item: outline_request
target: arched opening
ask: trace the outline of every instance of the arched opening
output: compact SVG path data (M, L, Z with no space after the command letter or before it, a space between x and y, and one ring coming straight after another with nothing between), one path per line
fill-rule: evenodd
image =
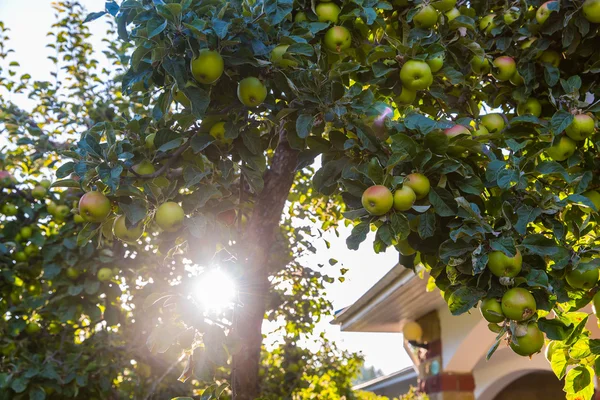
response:
M513 400L517 399L538 400L561 400L565 399L565 394L563 391L563 382L557 379L553 373L548 371L533 371L510 382L494 397L494 400Z

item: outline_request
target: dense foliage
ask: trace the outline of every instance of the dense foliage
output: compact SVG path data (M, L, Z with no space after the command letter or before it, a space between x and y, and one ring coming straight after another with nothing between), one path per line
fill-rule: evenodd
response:
M17 201L17 222L5 211L2 295L6 326L13 336L49 335L49 341L19 341L3 360L48 365L38 358L64 351L72 376L68 396L85 389L99 394L139 380L139 362L127 369L112 361L118 383L78 383L84 354L68 348L84 338L92 346L136 346L142 336L150 349L186 361L180 381L213 383L202 395L240 399L311 397L307 390L323 390L321 396L353 396L347 385L359 365L350 359L322 374L322 365L336 362L322 337L322 355L301 352L296 345L330 307L320 295L328 278L297 263L299 253L312 250L313 231L297 220L309 219L323 230L334 229L343 221L354 226L347 247L355 250L374 228L376 253L395 245L407 266L426 268L455 315L478 306L499 338L490 355L505 339L516 353L526 356L541 351L545 338L553 340L549 357L557 377L564 378L568 398L591 398L599 344L585 328L589 314L579 311L595 298L599 271L597 236L600 202L595 114L600 111L598 78L600 54L594 51L600 19L598 0L574 1L379 1L307 2L290 0L235 2L180 0L106 2L106 10L89 15L88 22L108 14L114 17L120 45L111 44L120 73L102 91L99 77L82 72L76 56L63 52L73 86L65 88L82 101L65 98L51 85L24 82L43 103L30 117L4 104L3 125L14 144L15 162L6 154L5 169L17 176L18 186L7 181L4 193ZM208 309L189 295L194 274L206 274L223 271L237 283L238 295L233 308ZM40 388L40 382L64 377L12 365L2 384L19 393ZM263 316L283 323L280 354L260 355ZM42 203L45 192L33 190L26 179L60 162L54 184L53 203ZM51 206L71 205L72 198L81 198L75 212L84 223L45 221ZM57 45L89 51L74 32L76 21L67 22ZM21 254L39 261L37 271L20 272ZM52 137L71 133L77 138L57 150ZM76 332L52 339L52 322ZM33 222L38 226L31 238L16 229ZM11 81L2 85L9 90L25 90ZM178 388L165 382L165 396ZM13 357L18 351L28 351L32 357ZM273 360L267 368L259 368L260 360Z

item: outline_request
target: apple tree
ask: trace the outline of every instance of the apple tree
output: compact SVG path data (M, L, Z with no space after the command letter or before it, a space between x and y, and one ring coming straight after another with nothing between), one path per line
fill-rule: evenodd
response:
M106 215L114 207L97 191L83 192L77 170L65 157L72 157L82 131L112 128L114 121L137 120L144 124L144 115L150 115L147 99L136 94L123 95L118 77L125 73L122 62L129 60L130 44L116 40L116 26L112 25L107 34L104 63L95 59L83 8L75 1L56 2L57 21L49 34L55 71L52 82L37 81L30 75L19 71L28 68L11 61L9 27L0 22L0 127L3 149L1 160L0 305L3 317L0 323L0 399L63 399L170 398L183 394L216 394L223 391L229 374L222 330L228 323L215 313L202 318L203 310L196 296L197 271L192 271L182 255L167 255L171 247L160 248L153 228L131 227L122 216ZM278 322L280 342L262 350L260 368L265 381L260 393L267 398L280 398L291 395L359 398L350 388L361 363L360 356L340 350L324 336L312 336L316 320L331 313L331 305L322 295L331 278L291 261L287 269L279 271L268 301L266 318ZM299 236L307 229L296 227L281 235L279 254L288 261L311 244ZM217 218L226 228L232 225L232 213L226 211ZM164 313L153 308L155 302L172 299ZM142 164L133 168L140 174L154 165ZM10 100L27 97L25 109ZM204 326L201 337L189 326ZM298 342L310 337L310 350ZM294 238L295 246L287 246L284 237ZM175 295L182 298L175 311ZM162 328L152 332L161 321Z
M79 136L61 151L61 164L53 187L77 191L82 197L75 212L85 222L77 227L77 247L104 250L110 237L132 267L107 276L109 285L132 291L129 325L139 335L138 317L149 322L147 345L157 352L184 348L185 364L180 380L214 382L202 395L238 399L281 398L267 389L275 383L289 394L310 379L294 372L323 361L293 348L328 306L319 294L327 278L297 262L299 253L311 250L321 231L335 230L343 223L354 227L346 240L349 249L356 249L374 229L373 250L379 252L395 246L404 265L426 270L455 315L478 306L498 338L489 355L500 345L507 345L524 357L539 352L550 339L548 357L569 398L591 398L599 346L585 326L590 316L583 308L598 301L598 224L600 199L595 139L600 92L597 78L600 56L595 50L600 23L599 0L552 1L436 0L257 1L129 0L106 2L106 9L89 15L86 21L113 16L121 48L122 74L110 78L120 86L102 101L94 90L86 90L88 108L104 108L103 116L82 127L80 117L67 124ZM219 312L203 308L186 295L194 267L207 274L218 269L233 278L239 291L233 306ZM282 386L276 369L260 367L268 357L261 350L263 318L286 322L280 349L288 364L275 365L293 384ZM315 385L337 375L333 371L316 377ZM301 224L310 220L318 232Z

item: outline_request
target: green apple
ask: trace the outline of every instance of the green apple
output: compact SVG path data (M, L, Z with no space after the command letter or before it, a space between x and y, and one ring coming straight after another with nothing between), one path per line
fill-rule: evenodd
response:
M549 1L544 3L537 9L536 14L536 21L540 24L544 24L544 23L550 16L552 12L548 6L552 3L556 3L556 1Z
M600 0L586 0L583 4L582 9L584 17L590 22L595 23L600 23Z
M102 267L97 273L97 277L100 282L106 282L111 280L113 276L113 272L111 268L106 267Z
M599 291L593 296L592 303L592 310L594 314L598 317L598 316L600 312L600 291Z
M241 80L238 85L237 92L238 98L245 106L250 107L256 107L263 103L267 96L267 89L263 83L259 79L255 77L248 77Z
M514 257L509 257L501 251L493 251L488 256L488 268L492 274L498 277L507 277L511 278L517 276L521 272L522 266L522 255L518 249Z
M24 249L25 254L29 257L27 258L35 256L38 254L39 254L39 250L38 246L32 244L28 244Z
M573 155L576 149L576 143L568 137L564 136L559 139L558 143L556 143L550 147L546 149L546 153L549 157L555 161L563 161L567 159Z
M417 60L408 60L402 67L400 73L400 78L404 87L414 90L423 90L428 88L433 82L433 77L430 66L426 62Z
M520 86L524 84L524 78L520 75L518 71L515 71L515 72L511 78L510 77L510 82L514 85L516 86Z
M568 136L572 139L577 141L586 139L588 137L594 132L595 127L595 123L594 119L590 116L585 114L577 114L574 118L571 124L567 127L565 131Z
M542 53L539 58L540 63L547 63L553 66L558 68L560 64L562 58L561 54L553 50L549 50L542 52Z
M414 191L408 186L404 185L404 186L398 189L394 192L393 199L393 206L395 210L402 211L406 211L412 208L413 205L416 200L416 195Z
M339 53L351 47L351 39L352 39L350 31L346 28L342 26L334 26L329 29L325 34L324 39L324 46L329 50L333 52Z
M438 13L434 7L430 5L425 5L414 15L412 20L417 28L422 28L427 29L432 27L436 24L438 17Z
M497 16L494 14L488 14L487 16L483 17L480 21L479 26L480 30L486 33L486 34L490 34L493 29L497 26L493 19Z
M517 21L518 20L520 16L520 12L516 9L511 9L504 13L503 19L506 25L510 25Z
M449 22L455 19L461 15L460 11L456 8L453 8L445 13L446 16Z
M71 280L76 280L80 275L80 270L73 267L68 267L66 271L66 273L67 277Z
M430 182L428 178L424 175L420 173L412 173L405 177L403 185L411 188L415 193L418 200L425 198L429 194L430 190Z
M599 270L596 268L582 272L578 270L572 270L568 272L565 277L567 282L572 288L579 289L583 289L588 290L595 286L598 281L600 277Z
M410 256L416 253L416 251L405 238L404 240L399 240L395 247L399 252L401 255L406 256Z
M336 4L332 2L322 2L317 5L315 9L319 22L330 22L334 24L338 24L338 17L341 11L340 7Z
M183 208L179 204L175 202L170 201L164 203L159 206L156 212L155 216L155 220L158 226L165 231L170 232L174 232L180 229L183 224L185 218L185 214Z
M211 136L212 136L219 142L227 145L232 143L233 140L229 138L226 139L225 136L226 131L225 130L225 122L218 122L211 127L209 132Z
M18 214L18 209L14 204L10 203L5 203L2 207L2 213L7 216L14 216Z
M185 94L184 92L179 90L174 86L172 90L172 95L174 100L180 104L187 108L191 108L191 103L189 99Z
M595 213L596 212L600 212L600 194L598 191L594 190L590 190L582 194L582 195L590 200L594 205L596 209ZM586 206L580 206L580 209L585 212L588 213L592 212L594 210L590 207Z
M39 200L44 198L45 197L47 193L47 189L44 187L40 185L36 185L31 191L31 194L34 198Z
M493 76L500 81L507 81L513 76L516 71L516 64L513 58L508 56L502 56L497 58L493 61L493 65L495 68L493 72Z
M22 251L18 251L20 252L15 252L13 255L14 260L17 262L26 262L28 259L27 255Z
M537 306L534 296L525 288L516 287L508 290L502 297L502 311L505 316L510 319L518 322L526 320L533 316L537 310Z
M487 75L490 71L491 67L488 58L475 56L471 59L470 64L471 68L474 73L480 75Z
M283 57L290 45L278 45L272 50L270 59L272 63L280 67L284 68L291 67L295 67L299 65L296 61L284 58Z
M116 217L113 224L113 235L124 242L136 242L140 238L144 231L143 223L139 223L135 226L128 228L126 222L126 217L123 215L119 215L121 216Z
M79 213L87 222L98 223L104 221L110 213L111 209L111 204L109 199L102 193L95 191L84 193L79 202Z
M500 323L504 321L506 317L502 314L501 302L496 298L487 298L483 300L479 308L481 313L485 320L492 323Z
M294 18L294 22L298 23L303 22L308 20L306 13L303 11L301 11L297 13Z
M415 101L416 97L417 94L415 90L409 89L405 87L402 87L402 91L400 95L395 98L396 105L397 104L411 104Z
M380 185L375 185L368 188L363 192L361 200L363 207L372 215L380 216L386 214L392 207L394 202L394 198L391 192L387 187Z
M544 344L544 335L536 322L528 322L525 334L522 336L513 335L511 338L510 345L511 349L517 354L526 357L530 357L534 354L540 352Z
M133 171L140 175L149 175L154 173L155 172L155 168L153 164L149 161L147 160L143 160L143 161L137 164L132 167Z
M533 43L538 39L534 37L535 38L530 38L525 40L524 42L520 44L520 48L523 50L529 49Z
M36 322L28 322L25 328L25 332L30 335L33 335L39 333L41 330L41 326Z
M71 211L69 207L65 205L58 205L53 213L51 213L54 218L58 221L64 221Z
M466 127L462 125L456 125L452 127L445 130L444 131L444 132L448 138L453 138L460 135L471 135L471 131Z
M442 69L444 62L444 58L442 55L426 60L426 63L429 65L431 72L435 73Z
M20 234L22 239L26 241L33 235L33 230L32 228L28 226L25 226L20 229Z
M44 179L40 181L40 184L43 188L48 189L49 189L51 185L51 181L47 179Z
M501 132L505 126L505 121L502 115L497 113L493 113L485 115L481 118L481 124L492 134Z
M518 116L530 114L536 117L540 117L542 112L542 108L541 104L537 99L533 98L529 98L526 102L520 103L517 107L517 112Z
M489 134L489 133L488 129L482 124L479 124L478 128L473 132L473 136L484 136Z
M156 135L155 133L150 133L152 134L147 135L145 139L145 144L146 148L151 150L155 148L154 144L154 140Z
M201 49L198 56L191 61L191 69L192 75L196 81L205 84L213 84L220 78L224 71L224 62L222 57L218 52L207 49Z
M456 6L457 0L436 0L431 3L432 6L436 9L440 11L444 12L448 11L452 9Z

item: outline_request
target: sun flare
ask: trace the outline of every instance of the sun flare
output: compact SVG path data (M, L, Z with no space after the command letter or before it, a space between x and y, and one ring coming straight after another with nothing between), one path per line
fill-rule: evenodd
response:
M196 296L198 299L206 309L218 311L230 307L234 302L236 294L236 287L234 282L226 273L219 269L213 269L202 274L199 279L196 289Z

